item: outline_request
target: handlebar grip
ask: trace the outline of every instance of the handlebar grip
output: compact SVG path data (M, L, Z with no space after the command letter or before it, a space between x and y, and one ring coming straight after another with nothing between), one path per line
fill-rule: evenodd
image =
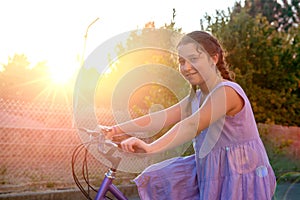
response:
M100 131L92 130L82 127L78 128L79 130L84 132L90 135L95 136L99 136L99 134L102 134Z

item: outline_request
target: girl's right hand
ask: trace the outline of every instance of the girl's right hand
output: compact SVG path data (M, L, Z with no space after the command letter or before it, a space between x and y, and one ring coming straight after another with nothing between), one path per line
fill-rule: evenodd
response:
M141 152L145 153L150 152L150 145L146 143L142 140L135 137L131 137L121 142L121 147L124 151L128 152L137 153L141 153Z

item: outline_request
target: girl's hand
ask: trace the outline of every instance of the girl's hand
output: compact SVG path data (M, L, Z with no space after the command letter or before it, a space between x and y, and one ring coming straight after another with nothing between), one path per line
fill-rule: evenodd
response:
M142 140L139 139L135 137L131 137L121 142L121 147L124 151L129 152L135 153L142 152L150 152L150 145L146 143Z
M117 129L112 126L97 125L97 126L96 130L100 130L105 136L106 138L112 140L112 137L116 134L117 134L116 130Z

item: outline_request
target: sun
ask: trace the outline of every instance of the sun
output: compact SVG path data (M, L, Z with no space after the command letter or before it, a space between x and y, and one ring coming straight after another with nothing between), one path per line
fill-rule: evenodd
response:
M78 65L79 64L65 64L61 65L50 65L49 70L50 77L53 84L58 85L65 85L69 83L74 77L79 68Z
M58 68L51 68L50 71L50 76L53 83L59 85L63 85L67 83L71 78L72 77L70 72L65 71L67 70L62 70Z

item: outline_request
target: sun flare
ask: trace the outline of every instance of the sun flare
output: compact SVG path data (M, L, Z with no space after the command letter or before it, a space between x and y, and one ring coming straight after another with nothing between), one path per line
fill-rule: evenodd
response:
M79 68L75 66L77 65L63 65L63 67L56 65L51 65L50 69L49 67L49 72L51 79L52 82L57 85L65 85L69 83L74 77L78 69Z
M52 80L54 84L60 84L58 85L62 84L61 85L65 84L71 79L71 75L70 73L66 73L57 68L53 68L55 69L51 69L50 72L51 76L51 80Z

